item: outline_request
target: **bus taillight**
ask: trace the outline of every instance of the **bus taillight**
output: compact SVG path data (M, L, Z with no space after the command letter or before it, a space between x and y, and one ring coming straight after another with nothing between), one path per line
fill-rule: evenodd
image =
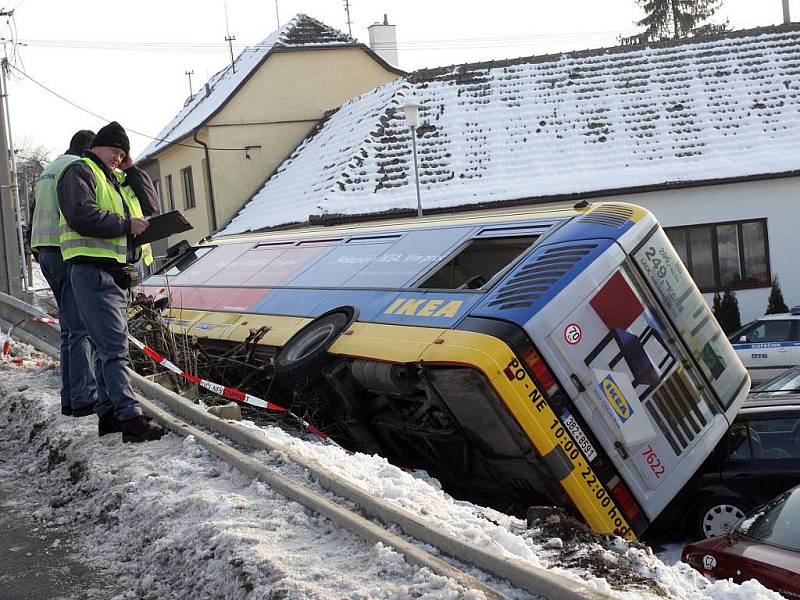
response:
M629 489L622 481L618 481L615 485L611 486L611 493L618 505L623 511L629 522L633 522L640 513L640 509L638 504L633 497Z
M546 393L551 394L556 386L555 380L547 366L533 347L530 347L523 352L522 357L523 361L533 374L536 379L543 388Z

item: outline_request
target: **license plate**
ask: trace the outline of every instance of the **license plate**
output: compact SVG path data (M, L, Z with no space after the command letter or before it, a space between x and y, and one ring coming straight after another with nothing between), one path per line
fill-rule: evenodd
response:
M578 446L589 461L591 462L598 454L578 423L568 410L561 415L561 419L565 427L570 433Z

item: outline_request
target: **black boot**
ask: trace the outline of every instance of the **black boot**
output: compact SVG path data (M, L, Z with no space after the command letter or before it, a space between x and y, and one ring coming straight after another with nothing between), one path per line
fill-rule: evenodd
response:
M72 416L73 412L70 406L61 405L61 414L65 416Z
M122 432L122 424L116 417L113 410L110 410L106 413L99 417L98 430L99 437L114 433Z
M71 409L71 416L76 417L82 417L94 415L95 413L93 404L92 406L89 406L76 409L74 408Z
M157 440L165 435L167 431L157 426L151 425L145 416L141 415L133 419L121 421L123 442L132 443L137 443Z

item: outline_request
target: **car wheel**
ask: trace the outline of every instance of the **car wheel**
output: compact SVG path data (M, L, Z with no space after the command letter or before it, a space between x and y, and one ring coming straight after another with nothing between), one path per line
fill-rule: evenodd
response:
M693 513L689 523L689 533L693 539L703 539L728 534L733 528L737 524L745 518L750 507L739 499L727 497L715 497L701 503Z

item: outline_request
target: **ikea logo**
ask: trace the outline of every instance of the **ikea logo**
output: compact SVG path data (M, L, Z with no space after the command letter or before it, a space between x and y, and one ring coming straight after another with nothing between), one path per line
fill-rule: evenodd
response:
M456 300L452 301L436 300L397 298L384 312L384 314L393 315L403 315L421 317L439 317L454 318L458 313L464 301Z
M607 375L602 381L600 385L603 393L607 401L624 424L633 414L633 410L624 396L611 375Z

